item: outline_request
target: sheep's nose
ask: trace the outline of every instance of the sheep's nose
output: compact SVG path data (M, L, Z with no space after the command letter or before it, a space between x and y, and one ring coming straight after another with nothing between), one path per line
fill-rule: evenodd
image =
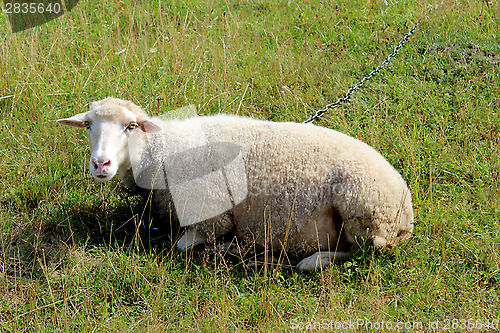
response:
M108 159L105 160L101 162L95 159L92 159L92 163L97 173L101 173L107 169L111 165L111 161Z

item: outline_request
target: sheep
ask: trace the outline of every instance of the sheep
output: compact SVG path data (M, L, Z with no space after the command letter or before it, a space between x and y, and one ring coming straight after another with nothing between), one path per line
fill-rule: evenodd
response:
M91 175L99 181L108 181L117 175L127 188L137 186L169 191L171 195L162 197L159 204L166 206L173 201L180 224L186 230L175 246L182 251L233 232L238 241L251 243L258 249L266 249L274 252L283 251L304 258L296 265L299 270L309 271L326 266L338 259L347 257L361 242L368 241L383 251L399 244L413 235L413 212L410 192L402 177L379 152L365 143L340 132L311 124L284 122L279 123L232 115L218 115L168 120L148 116L140 107L128 101L109 97L91 104L88 112L57 120L60 124L87 128L91 152L89 164ZM200 210L199 219L195 217L196 209Z

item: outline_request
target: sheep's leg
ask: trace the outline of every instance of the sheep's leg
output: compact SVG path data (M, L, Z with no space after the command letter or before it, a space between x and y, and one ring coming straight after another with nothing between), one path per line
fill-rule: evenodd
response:
M220 216L200 222L195 225L186 228L186 230L183 235L178 241L176 245L179 250L186 251L197 245L207 242L215 242L216 238L224 235L230 232L234 229L233 220L233 216L231 212L226 212Z
M297 269L305 271L311 271L318 268L327 266L335 260L345 258L350 256L350 253L346 252L334 252L327 251L323 252L317 252L310 256L304 259L297 264Z
M198 233L197 233L195 228L187 228L181 238L177 241L176 245L179 250L183 252L190 250L192 248L197 245L204 243L207 240L203 237Z

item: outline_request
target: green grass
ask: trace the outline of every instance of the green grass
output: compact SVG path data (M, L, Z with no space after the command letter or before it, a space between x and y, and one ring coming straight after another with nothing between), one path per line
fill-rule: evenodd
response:
M429 5L411 1L352 1L334 3L311 1L160 1L123 2L86 0L58 20L12 35L5 14L0 14L0 328L11 332L57 331L140 332L185 331L291 331L297 323L324 323L322 331L334 327L332 323L366 318L372 322L424 322L424 327L401 331L429 331L427 322L450 323L451 331L466 331L452 326L452 319L493 320L500 319L500 198L499 134L500 130L500 7L497 1L446 1L428 12ZM415 237L389 254L362 252L353 259L307 275L290 269L255 272L220 257L202 254L187 258L166 244L151 244L134 230L137 219L119 198L125 193L117 179L105 185L93 181L87 171L88 151L84 132L58 126L53 120L85 110L89 102L109 95L131 100L155 114L197 103L202 114L232 113L279 121L301 121L339 96L381 62L408 29L419 19L423 19L415 35L389 66L354 95L351 102L327 114L317 124L342 131L373 145L400 171L412 190L416 218Z

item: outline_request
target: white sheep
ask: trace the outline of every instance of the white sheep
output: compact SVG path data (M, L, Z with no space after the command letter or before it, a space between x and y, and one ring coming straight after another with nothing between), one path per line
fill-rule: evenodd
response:
M62 124L79 127L87 127L91 151L90 171L97 180L108 181L116 174L127 187L150 183L153 188L169 188L182 226L187 226L184 234L177 243L178 248L185 251L196 245L231 232L241 241L253 242L256 248L287 252L300 256L312 254L298 263L297 267L302 270L310 270L330 264L334 259L347 256L343 251L356 246L365 240L372 240L374 246L381 249L393 246L410 237L413 231L413 213L410 192L401 176L375 149L360 141L339 132L310 124L296 123L278 123L228 115L219 115L177 120L168 120L148 117L141 108L131 102L110 97L90 104L90 111L57 121ZM196 208L200 209L201 221L192 217ZM182 217L185 210L190 217L183 221ZM221 153L224 147L228 148L228 153ZM208 207L209 214L201 212Z

